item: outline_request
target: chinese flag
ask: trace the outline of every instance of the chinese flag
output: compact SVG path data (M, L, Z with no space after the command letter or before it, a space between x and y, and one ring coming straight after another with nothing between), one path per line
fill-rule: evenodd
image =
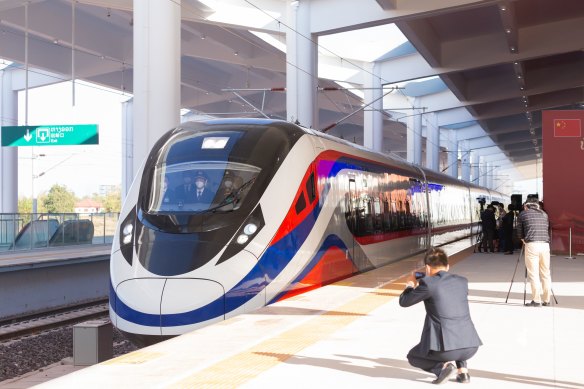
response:
M554 119L554 137L581 137L581 119Z

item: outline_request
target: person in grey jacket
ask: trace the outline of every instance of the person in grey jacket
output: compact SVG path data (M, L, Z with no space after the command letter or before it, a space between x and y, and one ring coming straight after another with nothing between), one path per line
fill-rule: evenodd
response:
M410 350L407 356L409 363L413 366L435 374L437 378L432 383L439 384L444 383L456 374L458 367L457 381L463 383L471 382L467 367L467 360L474 356L482 343L471 319L468 301L468 280L464 277L448 272L449 268L447 254L441 249L432 248L427 253L424 260L425 266L425 275L413 273L408 280L405 289L400 296L399 303L401 307L408 307L423 301L425 306L426 315L420 342ZM456 368L452 362L456 362Z

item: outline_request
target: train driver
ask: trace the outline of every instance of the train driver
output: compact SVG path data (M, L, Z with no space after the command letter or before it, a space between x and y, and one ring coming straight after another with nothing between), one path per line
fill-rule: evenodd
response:
M196 189L194 195L194 202L201 203L211 203L214 197L210 190L207 187L207 177L203 171L197 171L195 175L195 187Z

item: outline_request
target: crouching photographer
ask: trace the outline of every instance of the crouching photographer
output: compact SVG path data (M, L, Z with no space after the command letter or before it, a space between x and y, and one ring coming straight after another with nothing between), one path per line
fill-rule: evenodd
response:
M458 372L456 380L462 383L471 382L467 367L467 360L473 357L482 343L471 320L468 301L468 280L464 277L449 273L449 267L447 255L442 249L431 248L427 253L424 259L425 274L417 272L411 274L399 299L400 306L408 307L423 301L426 309L426 316L420 342L410 350L407 356L409 363L413 366L435 374L437 378L432 382L436 384L445 383Z

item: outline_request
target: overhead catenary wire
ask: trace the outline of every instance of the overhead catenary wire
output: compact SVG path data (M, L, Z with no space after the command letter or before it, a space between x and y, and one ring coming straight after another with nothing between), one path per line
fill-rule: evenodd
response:
M313 44L337 57L342 61L367 74L374 74L368 70L350 60L343 57L335 53L331 50L321 44L312 40L299 32L281 20L274 17L268 12L262 9L251 1L247 0L242 1L270 17L280 25L306 39L310 40ZM218 26L218 27L231 34L263 50L271 52L264 47L234 31L224 26ZM342 88L320 87L320 90L325 91L358 89L363 90L368 88ZM307 74L309 73L294 64L289 63L284 57L284 62ZM180 3L175 1L169 0L181 7L186 7L185 3ZM73 44L72 44L72 51L76 52L80 49ZM97 56L99 54L83 50L89 54ZM124 66L124 60L115 60ZM378 110L382 113L387 116L387 112L384 110ZM389 82L382 77L379 78L384 82ZM108 58L110 60L114 60L116 59ZM122 79L123 77L123 68L122 70ZM339 108L337 104L334 105ZM332 100L328 97L329 100Z

